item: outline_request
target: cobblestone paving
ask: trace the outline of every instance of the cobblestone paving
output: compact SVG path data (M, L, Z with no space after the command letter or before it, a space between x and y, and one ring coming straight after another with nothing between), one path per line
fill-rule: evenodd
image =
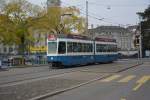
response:
M79 84L83 82L82 80L78 81L80 80L72 80L68 79L70 80L64 79L48 79L46 80L38 81L30 83L28 83L17 85L6 87L1 87L0 90L0 100L29 100L27 99L32 98L39 95L46 94L46 93L61 89L67 88L72 86L75 85Z

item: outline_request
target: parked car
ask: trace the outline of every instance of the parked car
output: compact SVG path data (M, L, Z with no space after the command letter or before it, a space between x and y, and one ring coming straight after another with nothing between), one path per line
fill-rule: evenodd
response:
M6 59L2 60L0 62L0 69L4 70L8 70L10 67L10 62Z

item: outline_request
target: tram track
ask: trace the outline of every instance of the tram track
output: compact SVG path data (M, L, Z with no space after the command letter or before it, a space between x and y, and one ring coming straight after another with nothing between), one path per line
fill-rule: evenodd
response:
M26 73L22 74L22 77L24 75L28 75L28 76L27 78L19 78L21 79L11 81L5 82L0 83L0 87L3 86L5 86L13 84L22 83L27 81L31 81L29 80L34 81L35 79L35 81L39 79L46 78L50 78L61 75L74 72L81 71L81 69L73 69L61 72L56 72L60 69L52 69L49 71L43 71L42 74L40 70L39 72L41 73L36 72L36 73ZM30 77L30 76L34 75L35 75L35 76L36 77L31 78L33 77ZM51 73L49 72L55 72L53 73L49 74ZM37 74L38 73L38 75L36 75L35 74ZM44 73L45 72L47 73ZM30 75L29 77L29 75L30 74Z
M85 66L81 67L75 67L62 69L52 68L50 70L48 66L46 69L44 69L36 71L32 71L23 73L13 74L0 76L0 85L15 83L23 81L27 81L36 79L40 78L49 77L57 75L61 75L62 74L74 72L79 71L83 71L84 69L91 68L91 65L90 67L88 66ZM5 79L8 79L9 77L9 79L14 78L14 80L9 81L5 81Z
M40 72L44 72L48 70L45 69L43 70L37 71L33 71L24 73L12 74L8 75L4 75L0 76L0 78L3 78L13 76L23 75L27 74L31 74Z
M1 83L0 81L0 85L14 84L15 83L27 81L39 79L47 77L48 78L59 75L62 75L66 73L70 73L78 71L96 73L110 73L112 74L117 72L106 72L100 71L102 72L92 71L93 70L90 71L91 68L92 70L94 66L85 66L83 67L77 67L66 69L68 68L64 69L50 69L47 67L46 69L35 71L28 72L20 74L20 73L12 75L11 77L11 75L5 76L1 76L0 79ZM10 80L5 80L10 76L10 78L14 78ZM120 70L122 71L127 70L125 69L127 68ZM97 67L96 65L95 67ZM90 70L87 70L88 69Z

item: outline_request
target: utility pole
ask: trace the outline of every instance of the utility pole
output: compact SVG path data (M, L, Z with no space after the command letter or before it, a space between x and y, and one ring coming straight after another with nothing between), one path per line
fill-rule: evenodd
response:
M85 29L86 27L85 31L87 35L88 33L88 1L86 1L86 26Z
M139 16L139 32L140 30L139 38L139 48L140 54L140 58L142 58L142 36L141 31L142 33L141 28L141 18Z

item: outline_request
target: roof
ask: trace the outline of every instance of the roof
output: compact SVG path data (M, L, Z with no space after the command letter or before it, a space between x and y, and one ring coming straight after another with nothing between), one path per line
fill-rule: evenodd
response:
M58 35L48 35L48 39L51 40L55 40L56 38L60 38L73 39L86 40L92 40L92 38L87 36L79 35L73 35L69 34L69 35L60 34ZM111 38L110 38L96 37L95 39L96 41L109 42L116 42L116 40Z
M87 40L91 40L93 39L87 36L79 35L74 35L70 34L66 35L65 34L51 35L52 34L48 35L48 39L53 40L51 39L61 38L74 39Z
M102 33L103 31L103 33L107 32L111 32L124 33L122 32L127 33L129 32L126 28L118 26L100 26L98 27L93 29L89 29L90 34L91 33L95 32L93 33Z

